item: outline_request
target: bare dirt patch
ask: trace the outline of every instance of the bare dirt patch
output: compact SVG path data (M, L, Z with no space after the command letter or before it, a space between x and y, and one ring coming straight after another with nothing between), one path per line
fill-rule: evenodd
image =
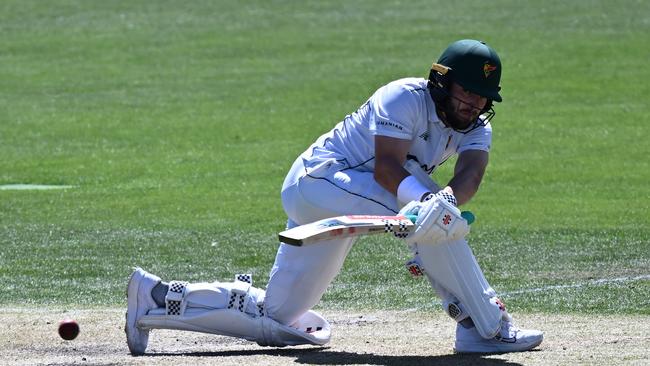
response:
M135 358L129 355L123 331L123 309L105 309L69 311L21 308L0 310L0 318L4 328L0 335L0 363L4 365L195 365L217 364L222 365L293 365L297 364L320 365L491 365L648 364L650 357L650 316L581 316L518 315L518 324L545 330L545 340L538 350L524 353L491 355L457 355L453 353L454 323L443 314L412 311L350 312L324 312L333 325L332 343L325 347L301 346L288 348L269 348L233 338L186 332L160 330L152 331L147 355ZM57 334L57 323L67 317L76 319L81 327L81 334L74 341L63 341Z

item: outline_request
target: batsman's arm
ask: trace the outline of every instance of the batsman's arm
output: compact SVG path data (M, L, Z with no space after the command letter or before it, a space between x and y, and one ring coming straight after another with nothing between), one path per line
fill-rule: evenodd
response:
M452 190L452 194L456 197L459 206L466 203L471 199L478 190L487 166L489 158L489 153L481 150L466 150L459 155L455 167L453 177L445 188L446 191Z
M396 195L400 183L410 174L407 170L403 168L407 154L412 142L408 140L377 135L375 138L375 164L374 179L383 187L390 192Z
M406 203L413 200L420 200L431 193L431 189L424 185L404 167L408 151L412 143L412 140L401 139L377 135L375 138L375 164L374 179L383 187L390 192L397 196L399 201Z

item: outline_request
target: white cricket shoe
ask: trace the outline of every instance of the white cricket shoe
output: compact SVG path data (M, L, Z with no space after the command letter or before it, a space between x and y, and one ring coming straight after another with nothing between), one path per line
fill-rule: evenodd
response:
M139 319L143 316L147 314L149 310L154 309L158 307L151 295L152 290L162 279L137 267L131 275L127 289L127 308L125 328L128 347L132 355L141 355L145 352L148 342L149 330L139 329L137 324Z
M499 353L528 351L538 346L543 340L543 332L536 330L520 329L514 325L510 316L506 314L501 321L501 328L498 335L491 339L486 339L481 337L475 327L470 328L466 328L457 323L455 349L455 353Z

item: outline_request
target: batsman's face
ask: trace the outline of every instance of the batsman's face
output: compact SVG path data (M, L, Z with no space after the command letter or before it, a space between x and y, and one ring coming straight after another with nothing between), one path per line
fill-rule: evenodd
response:
M448 113L452 114L451 118L455 120L459 128L468 127L474 123L487 103L487 98L484 97L466 90L458 84L452 82L450 89L450 93Z

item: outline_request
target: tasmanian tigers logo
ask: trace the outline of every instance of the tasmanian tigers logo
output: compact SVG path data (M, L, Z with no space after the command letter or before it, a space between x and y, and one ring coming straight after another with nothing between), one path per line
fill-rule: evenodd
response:
M497 68L498 67L490 64L488 63L490 62L485 62L484 66L483 67L483 71L486 79L487 78L488 78L492 71L495 71Z

